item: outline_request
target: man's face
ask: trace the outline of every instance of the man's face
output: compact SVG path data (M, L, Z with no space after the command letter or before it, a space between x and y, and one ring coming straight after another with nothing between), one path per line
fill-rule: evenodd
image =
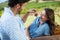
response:
M19 14L25 7L27 3L23 3L22 5L18 4L17 5L17 10Z

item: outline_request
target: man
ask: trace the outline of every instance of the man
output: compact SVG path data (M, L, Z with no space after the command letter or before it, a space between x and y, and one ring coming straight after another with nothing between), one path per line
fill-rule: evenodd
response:
M0 31L1 30L0 32L2 32L2 38L1 36L2 40L28 40L28 38L26 36L24 29L23 23L27 21L26 20L28 16L30 13L30 11L28 11L21 19L18 14L20 13L23 8L24 10L24 8L26 4L26 2L30 1L28 0L9 0L8 2L8 6L10 7L5 8L3 15L2 15L0 20L1 22L2 27L1 25L0 27L1 27Z

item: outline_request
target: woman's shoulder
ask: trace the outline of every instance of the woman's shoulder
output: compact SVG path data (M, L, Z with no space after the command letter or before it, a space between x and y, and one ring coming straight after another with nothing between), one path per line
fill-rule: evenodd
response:
M49 26L46 22L45 24L44 22L43 27L48 28L49 28Z
M40 17L35 17L37 18L33 21L35 21L39 22L40 21Z

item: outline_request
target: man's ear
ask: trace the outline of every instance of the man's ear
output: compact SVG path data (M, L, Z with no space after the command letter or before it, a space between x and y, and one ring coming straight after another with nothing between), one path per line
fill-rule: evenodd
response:
M20 7L20 5L18 4L16 4L16 8L19 9Z

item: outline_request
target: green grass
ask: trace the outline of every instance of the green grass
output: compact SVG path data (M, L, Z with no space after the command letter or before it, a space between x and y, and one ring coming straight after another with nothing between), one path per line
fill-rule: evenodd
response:
M2 15L3 11L0 11L0 17Z
M34 8L38 10L39 11L40 11L45 8L51 8L55 10L56 7L60 7L60 2L56 1L52 1L54 2L48 2L38 3L34 2L30 3L27 4L25 9L21 12L21 14L25 14L27 10Z
M7 2L3 2L5 3L0 3L0 10L5 9L3 8L7 6Z
M60 2L49 2L37 3L33 2L35 3L32 2L32 3L27 4L26 8L28 9L33 8L37 8L37 9L45 7L51 7L49 6L55 7L59 7L60 6Z

